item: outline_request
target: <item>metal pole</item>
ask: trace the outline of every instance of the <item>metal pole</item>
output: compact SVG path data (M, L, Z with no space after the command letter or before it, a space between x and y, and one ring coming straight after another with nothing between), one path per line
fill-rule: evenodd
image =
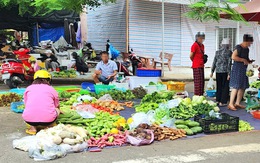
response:
M164 0L162 0L162 77L164 77L164 29L165 31L164 27L165 29L164 22L164 6L165 8L164 4Z
M37 45L39 45L39 32L38 21L36 24L36 34L37 40L36 38L37 42Z
M129 50L129 0L126 0L126 51L128 54Z

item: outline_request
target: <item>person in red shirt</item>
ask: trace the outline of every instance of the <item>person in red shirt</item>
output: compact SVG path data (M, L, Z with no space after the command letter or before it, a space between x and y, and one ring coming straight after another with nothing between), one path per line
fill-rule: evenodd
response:
M205 78L204 77L204 65L205 61L204 54L204 47L203 43L205 39L205 34L202 32L198 32L196 35L196 40L193 44L191 48L190 58L192 62L193 73L194 81L194 94L197 95L202 96L204 93Z

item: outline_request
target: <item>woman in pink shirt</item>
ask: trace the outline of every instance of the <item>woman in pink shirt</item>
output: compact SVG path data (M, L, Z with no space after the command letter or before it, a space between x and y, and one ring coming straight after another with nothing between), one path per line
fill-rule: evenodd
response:
M26 133L31 134L36 134L37 130L37 126L44 126L48 127L53 125L57 118L60 113L59 106L59 101L58 94L52 86L50 86L51 75L45 70L38 70L34 75L34 82L28 87L27 88L24 94L24 97L25 109L22 116L25 122L30 125L30 128L26 130Z

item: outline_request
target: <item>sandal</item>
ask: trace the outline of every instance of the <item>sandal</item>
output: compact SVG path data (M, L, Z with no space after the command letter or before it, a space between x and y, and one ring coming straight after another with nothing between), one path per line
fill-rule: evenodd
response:
M235 106L232 106L228 105L228 109L234 111L236 111L237 110Z
M235 104L235 107L242 109L246 109L246 106L241 105L239 104Z
M25 132L30 135L36 135L37 131L35 130L26 129L26 131Z
M219 107L224 107L228 105L226 104L219 103Z

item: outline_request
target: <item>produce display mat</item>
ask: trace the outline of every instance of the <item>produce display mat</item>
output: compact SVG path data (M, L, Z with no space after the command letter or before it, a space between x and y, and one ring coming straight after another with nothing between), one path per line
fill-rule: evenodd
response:
M255 129L256 130L260 130L260 120L253 118L251 114L245 111L247 110L243 109L239 109L236 111L232 111L230 110L226 107L220 107L220 109L222 113L226 113L232 116L236 116L240 118L240 120L243 120L249 122ZM135 109L133 108L129 108L125 107L125 110L120 111L120 115L126 118L132 117L130 116L135 113ZM197 134L192 136L188 136L187 138L181 138L183 139L196 138L200 137L207 136L206 134L202 133L201 134ZM141 100L134 100L134 105L138 105L139 104ZM214 99L209 99L212 100Z
M242 120L249 122L251 126L255 128L255 130L260 130L260 120L253 118L253 116L244 109L239 109L236 111L229 110L227 107L220 107L221 112L226 113L230 115L239 117L241 121Z

